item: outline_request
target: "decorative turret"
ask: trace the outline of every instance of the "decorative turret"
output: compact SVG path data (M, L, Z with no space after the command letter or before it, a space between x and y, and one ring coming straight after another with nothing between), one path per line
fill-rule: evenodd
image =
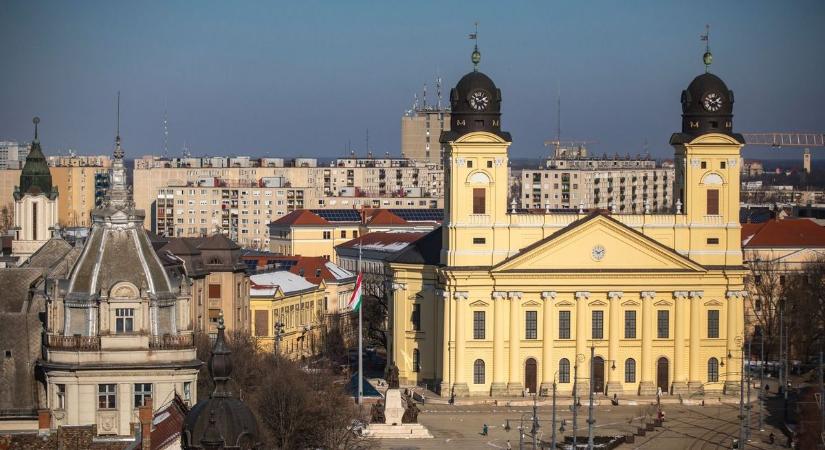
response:
M221 311L218 321L218 333L208 363L209 372L215 387L209 398L196 404L187 416L183 424L182 445L184 449L261 449L256 419L247 405L232 396L228 388L228 384L232 370L231 352L226 344L224 319Z
M53 185L49 167L40 145L38 133L38 125L40 121L39 117L34 117L33 122L35 127L34 134L34 139L31 145L31 149L26 159L20 178L19 186L14 193L15 199L18 200L27 194L34 195L45 194L48 198L53 199L57 197L57 188Z

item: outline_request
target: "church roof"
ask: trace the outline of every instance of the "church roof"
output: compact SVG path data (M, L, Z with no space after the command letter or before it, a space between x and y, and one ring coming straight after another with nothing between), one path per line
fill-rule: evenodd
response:
M395 257L390 260L392 262L410 264L440 265L440 255L442 247L442 229L439 227L428 233L427 233L411 243Z
M271 225L276 226L309 225L331 225L328 221L316 214L308 210L300 209L302 210L296 210L286 215L271 223Z
M403 225L408 224L406 220L400 217L389 210L385 209L378 209L367 222L367 225L375 226L388 225Z

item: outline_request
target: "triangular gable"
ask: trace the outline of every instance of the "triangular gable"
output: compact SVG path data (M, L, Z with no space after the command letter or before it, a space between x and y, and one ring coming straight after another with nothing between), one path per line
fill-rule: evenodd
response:
M603 301L599 300L595 300L591 302L587 305L592 307L595 306L608 306L606 305L608 304Z
M529 300L521 304L522 307L529 306L531 307L536 306L540 306L541 304L533 300Z
M704 306L721 306L723 305L720 301L716 300L711 300L704 303Z
M654 306L672 306L673 304L673 303L667 300L660 300L653 303Z
M621 302L621 306L627 307L630 306L640 306L640 303L636 301L632 300L629 300L622 303Z
M470 304L471 307L485 307L489 306L487 303L481 300L478 300L471 303Z
M523 249L518 253L495 266L492 271L548 270L607 271L668 271L701 272L706 271L701 265L679 254L672 249L602 213L596 213L572 223L563 229ZM593 250L596 246L601 246L605 250L600 260L594 259Z

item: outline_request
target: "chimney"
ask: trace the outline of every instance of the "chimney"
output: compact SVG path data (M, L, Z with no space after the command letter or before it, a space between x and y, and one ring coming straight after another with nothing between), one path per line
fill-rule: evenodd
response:
M153 412L152 399L150 398L145 400L145 405L139 408L139 418L141 430L141 450L151 450L151 432L153 417Z
M48 409L38 409L38 434L41 435L49 434L51 427L51 411Z

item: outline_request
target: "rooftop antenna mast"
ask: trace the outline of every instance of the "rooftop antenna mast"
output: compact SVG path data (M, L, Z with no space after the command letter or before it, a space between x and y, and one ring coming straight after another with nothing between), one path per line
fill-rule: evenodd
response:
M163 141L164 146L163 153L164 157L168 157L168 121L167 108L165 107L164 111L163 126L164 138L163 136L164 142Z
M366 145L367 157L370 158L372 157L372 154L369 143L369 131L367 127L366 132Z
M436 78L437 100L437 109L440 110L442 109L442 81L437 69Z
M427 108L427 85L428 84L424 83L423 88L423 96L422 94L423 102L423 109L426 110Z
M557 141L560 142L561 140L561 103L560 84L560 80L558 80L557 85Z
M712 54L710 50L709 43L709 31L710 27L709 24L706 24L705 29L705 34L700 35L700 39L706 43L706 50L703 56L703 62L705 66L706 74L709 70L709 67L712 63Z

